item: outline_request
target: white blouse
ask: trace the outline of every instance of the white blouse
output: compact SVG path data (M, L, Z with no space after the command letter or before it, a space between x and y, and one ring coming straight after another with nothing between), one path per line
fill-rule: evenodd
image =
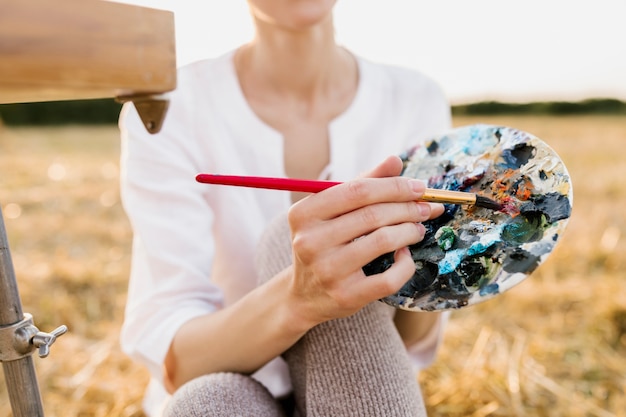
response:
M233 303L255 287L257 278L254 268L255 247L268 222L291 205L289 192L196 184L195 175L201 172L242 175L284 176L282 135L259 119L249 106L238 83L232 51L218 58L196 62L179 69L178 87L171 95L169 109L161 131L154 135L147 133L132 105L125 105L119 121L122 140L121 167L121 190L123 202L134 232L132 265L125 319L120 337L123 350L150 370L152 378L144 403L148 415L157 416L168 397L162 385L162 364L173 337L182 324L197 316L208 314ZM448 103L439 87L430 79L415 71L377 64L358 58L359 88L350 107L329 125L330 163L324 175L334 180L348 180L373 167L389 155L398 154L428 138L450 128L450 115ZM282 358L277 358L253 375L278 396L291 390L288 373ZM423 340L409 350L417 369L432 362L441 339L443 322Z

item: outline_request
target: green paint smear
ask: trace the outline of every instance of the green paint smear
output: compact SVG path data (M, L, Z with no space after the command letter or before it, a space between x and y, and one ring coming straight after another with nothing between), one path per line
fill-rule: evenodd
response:
M549 225L544 214L531 213L531 215L520 215L516 217L508 224L503 229L501 237L505 242L517 245L529 242L538 241L542 239L544 231Z
M444 226L439 229L437 235L438 233L437 241L438 245L442 250L447 251L451 249L454 245L455 239L456 241L456 236L453 228L448 226Z

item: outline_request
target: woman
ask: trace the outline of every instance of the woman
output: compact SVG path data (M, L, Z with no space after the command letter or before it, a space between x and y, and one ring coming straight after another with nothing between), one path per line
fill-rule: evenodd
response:
M396 292L412 275L415 268L407 246L423 239L422 221L441 215L441 205L417 202L425 187L421 182L397 176L402 166L398 157L390 157L449 127L449 108L437 85L418 73L371 63L352 54L335 43L331 0L248 0L256 31L253 41L219 58L197 62L182 68L161 133L148 135L132 107L125 106L120 122L122 133L122 197L134 231L133 260L122 346L133 358L147 366L153 376L144 404L149 415L158 415L169 400L166 415L291 415L289 398L295 398L295 415L420 415L425 411L411 365L424 366L433 359L441 335L442 319L438 313L415 313L392 309L376 300ZM197 172L332 179L347 182L314 195L203 185L193 181ZM387 252L395 252L395 264L383 273L365 278L361 266Z

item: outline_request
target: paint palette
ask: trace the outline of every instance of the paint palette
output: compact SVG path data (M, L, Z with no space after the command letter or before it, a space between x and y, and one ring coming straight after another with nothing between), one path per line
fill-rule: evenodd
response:
M456 129L447 134L410 149L401 156L404 163L403 176L424 180L432 188L473 192L501 203L503 207L499 212L474 206L445 205L446 209L441 217L424 223L427 231L424 240L410 247L416 268L414 275L398 293L381 300L400 309L430 311L462 308L492 298L518 284L537 268L553 250L570 217L573 197L570 177L561 159L548 145L533 135L513 128L487 125L473 125ZM368 275L384 271L393 263L392 253L375 259L363 268Z

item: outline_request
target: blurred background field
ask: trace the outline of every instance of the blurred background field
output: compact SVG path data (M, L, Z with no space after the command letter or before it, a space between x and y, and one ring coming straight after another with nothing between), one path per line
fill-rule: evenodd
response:
M575 197L573 217L555 252L528 280L498 298L453 313L438 360L419 376L431 416L626 416L626 216L623 211L626 204L626 162L622 154L626 140L626 117L622 115L519 116L457 115L453 119L456 126L478 123L500 124L529 131L548 142L564 160L573 178ZM25 311L34 315L36 325L45 332L65 323L71 331L56 342L48 359L35 359L47 416L141 416L141 398L148 374L119 351L118 336L123 314L130 260L131 232L119 199L119 138L116 126L58 126L52 127L0 126L0 198ZM4 383L0 374L0 417L12 415Z

